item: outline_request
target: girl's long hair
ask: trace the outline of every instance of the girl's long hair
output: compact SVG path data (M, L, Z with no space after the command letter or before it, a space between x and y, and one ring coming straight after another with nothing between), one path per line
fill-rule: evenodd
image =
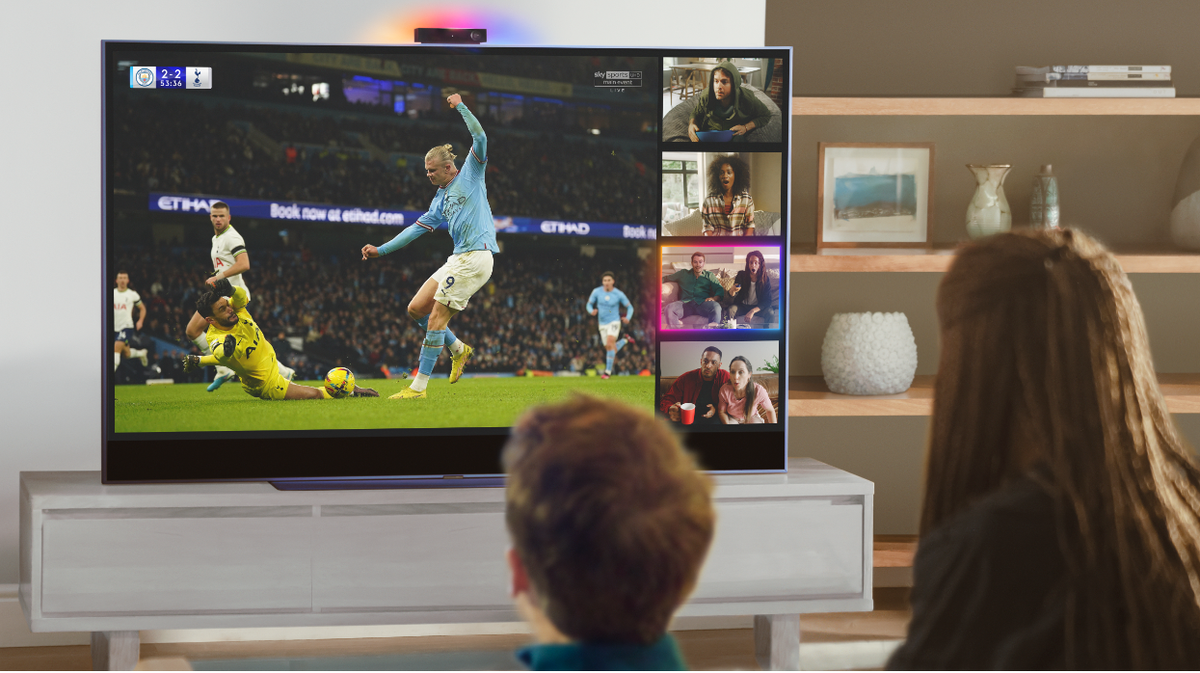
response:
M1194 668L1200 665L1200 469L1173 422L1158 386L1142 313L1128 279L1113 256L1093 239L1076 231L1062 230L1002 234L962 249L940 285L937 296L941 349L926 469L921 531L923 535L1015 477L1033 473L1053 500L1060 548L1066 563L1065 650L1067 668Z

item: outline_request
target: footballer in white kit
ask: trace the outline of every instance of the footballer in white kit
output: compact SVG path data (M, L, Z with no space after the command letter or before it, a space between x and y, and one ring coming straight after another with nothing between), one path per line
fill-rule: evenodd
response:
M114 350L114 372L118 368L122 357L139 359L144 367L148 365L147 351L143 349L132 349L127 345L134 331L141 329L146 313L146 308L137 292L128 288L129 278L125 271L119 271L116 277L116 286L113 291L113 303L114 317L113 328ZM135 306L139 313L135 324L133 313Z
M208 284L212 285L221 278L227 278L235 288L241 288L246 291L248 302L250 298L250 293L241 272L249 269L249 259L246 253L246 246L243 238L226 219L226 224L221 231L214 233L210 254L213 263L214 273L212 279ZM243 258L240 267L239 257Z
M214 272L205 283L212 288L218 280L227 279L235 287L245 291L247 304L250 300L250 292L241 274L251 268L244 238L232 227L230 207L225 202L215 201L209 207L214 234L210 251ZM212 353L206 340L208 322L196 311L185 329L187 336L205 356ZM207 388L208 392L214 391L237 374L234 370L218 364L213 382ZM294 377L294 370L279 361L278 369L281 376L290 382Z

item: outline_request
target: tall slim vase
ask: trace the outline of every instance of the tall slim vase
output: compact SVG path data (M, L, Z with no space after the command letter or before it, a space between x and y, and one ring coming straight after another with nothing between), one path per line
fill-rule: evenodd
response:
M1058 185L1050 163L1042 166L1038 174L1034 176L1032 190L1030 216L1030 227L1037 229L1058 229L1060 220Z
M1008 165L982 165L970 164L966 167L971 171L977 182L977 188L967 210L967 232L971 238L980 238L1011 230L1011 211L1003 189L1003 183L1012 166Z

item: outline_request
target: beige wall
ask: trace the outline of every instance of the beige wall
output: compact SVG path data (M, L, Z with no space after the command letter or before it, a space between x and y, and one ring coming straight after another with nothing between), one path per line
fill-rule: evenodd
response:
M767 0L766 45L794 46L794 91L797 96L857 95L1006 96L1012 84L1014 66L1060 63L1171 64L1178 95L1200 95L1200 2L1178 0L1132 3L1109 0L1008 1L988 4L950 0L842 0L838 2ZM1200 117L974 117L793 117L791 222L793 246L815 243L817 142L935 142L933 240L947 243L965 239L965 209L975 186L965 163L1013 163L1005 188L1017 224L1027 219L1032 176L1041 164L1051 163L1059 177L1064 223L1085 228L1111 244L1165 244L1171 196L1185 150L1200 133ZM814 457L873 480L876 485L876 533L916 533L927 418L912 418L826 418L790 420L790 455ZM820 374L820 345L833 313L847 311L903 311L908 315L918 346L918 374L936 373L937 331L933 302L940 273L851 274L791 274L789 358L793 374ZM1144 274L1131 277L1144 309L1158 371L1200 372L1200 274ZM1175 417L1193 446L1200 444L1200 415Z
M780 153L772 152L756 152L749 154L750 173L752 177L751 195L754 200L756 209L771 212L781 212L780 205L782 201L782 191Z
M766 46L794 46L794 90L797 95L1006 95L1012 84L1014 66L1078 63L1099 64L1168 64L1174 67L1174 79L1181 95L1200 95L1200 40L1196 39L1200 18L1200 3L1190 0L1002 0L988 3L954 0L766 0Z

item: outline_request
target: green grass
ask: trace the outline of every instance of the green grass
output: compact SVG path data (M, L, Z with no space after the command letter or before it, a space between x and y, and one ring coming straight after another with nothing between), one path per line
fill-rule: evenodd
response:
M471 427L509 427L522 411L533 405L561 400L576 391L622 401L652 411L654 394L654 377L622 376L603 381L597 377L465 378L451 386L446 379L430 379L426 399L390 400L386 398L410 384L408 380L372 379L358 383L377 389L382 397L328 400L266 401L248 396L237 383L229 383L212 393L205 392L205 384L139 385L117 385L115 393L115 431L120 432L148 432L272 430ZM319 386L320 382L304 381L304 385Z

